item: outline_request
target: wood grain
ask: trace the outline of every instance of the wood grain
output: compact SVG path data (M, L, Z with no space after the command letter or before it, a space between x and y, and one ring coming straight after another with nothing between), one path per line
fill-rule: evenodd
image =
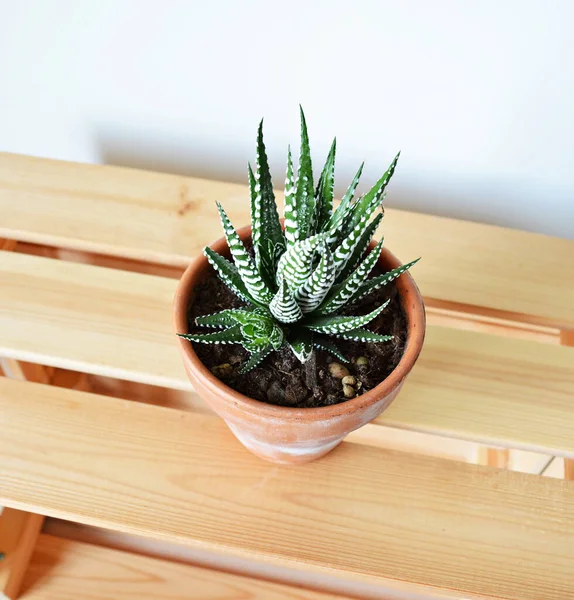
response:
M443 589L463 597L487 596L528 600L574 597L574 487L572 483L346 443L319 462L293 468L267 464L243 450L219 419L36 384L0 379L0 414L4 426L0 431L0 502L61 518L214 550L305 570L386 586L398 583L414 590Z
M29 561L44 520L43 516L10 508L4 508L0 514L0 551L4 557L0 561L0 597L4 600L17 600L25 573L28 567Z
M224 204L232 220L239 226L250 220L247 186L115 167L79 164L2 153L0 160L0 236L26 241L162 263L182 267L206 244L222 236L214 204L216 200ZM390 249L404 261L423 256L413 273L426 298L509 312L518 318L532 318L543 324L574 328L574 242L486 225L396 210L387 209L384 228L385 238Z
M171 305L176 282L171 279L0 251L0 355L88 373L183 390L191 391L176 347L171 321ZM489 445L505 446L574 457L574 439L571 415L571 400L574 393L574 349L439 327L429 327L422 354L398 399L378 421L390 426L470 440Z
M91 600L156 600L161 599L182 600L325 600L344 597L310 591L206 569L133 554L50 536L42 535L39 539L23 585L23 592L19 600L74 600L87 597Z

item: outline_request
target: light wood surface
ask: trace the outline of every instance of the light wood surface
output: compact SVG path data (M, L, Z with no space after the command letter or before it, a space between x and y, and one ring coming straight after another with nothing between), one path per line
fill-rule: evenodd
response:
M176 282L171 279L0 251L0 355L89 373L191 391L175 344L171 321L171 305ZM574 440L571 410L574 391L574 348L570 348L439 327L429 327L422 355L397 400L378 421L390 426L453 437L459 437L490 445L514 447L574 457Z
M115 167L77 164L2 153L0 160L0 236L39 243L183 266L206 244L222 236L214 202L221 201L237 226L247 224L249 208L247 188L241 185ZM389 248L404 261L423 256L413 273L424 295L431 299L503 311L528 320L572 329L574 325L574 242L545 236L463 221L388 209L384 224L385 239Z
M39 539L23 585L23 592L19 600L75 600L85 598L92 600L194 600L326 600L344 597L311 591L234 575L100 547L50 536L42 535Z
M43 516L10 508L4 508L0 513L0 551L4 557L0 561L0 600L17 600L24 576L26 571L40 531L44 520Z
M346 443L318 462L294 468L271 465L249 454L237 443L219 419L36 384L0 379L0 415L5 426L0 430L0 502L54 516L285 565L386 586L398 582L414 590L433 589L456 590L461 597L489 596L528 600L574 597L574 488L573 483Z

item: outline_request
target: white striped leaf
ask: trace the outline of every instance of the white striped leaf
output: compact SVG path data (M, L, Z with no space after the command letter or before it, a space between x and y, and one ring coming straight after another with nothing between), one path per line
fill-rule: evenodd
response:
M217 203L218 208L222 225L229 248L240 276L250 295L259 303L266 304L271 301L273 295L263 280L241 240L220 203Z
M317 216L317 230L321 231L323 226L327 224L333 213L334 185L335 156L336 154L336 137L333 141L318 183L315 193L315 197Z
M296 217L297 227L299 231L298 239L305 239L315 233L315 218L316 216L312 165L306 121L302 108L300 106L301 126L301 143L298 172L296 186Z
M227 329L211 333L203 334L178 334L178 336L189 341L200 343L217 344L242 343L244 340L240 325L235 325Z
M297 242L285 252L279 261L277 271L277 279L284 277L292 292L296 292L307 280L311 275L313 268L313 261L317 247L325 242L325 234L318 234Z
M261 363L274 349L272 345L267 345L255 350L251 352L249 357L247 361L242 365L239 371L242 374L246 373L250 371Z
M317 248L321 256L319 263L311 275L307 280L295 293L295 297L304 314L314 311L321 303L329 292L334 282L336 276L336 272L332 254L325 244L323 244Z
M367 256L360 265L342 284L338 285L319 309L318 313L323 315L333 313L339 310L352 299L357 294L360 287L367 278L380 256L383 244L382 240Z
M333 213L327 224L325 225L324 230L332 232L336 235L348 214L351 207L351 200L353 199L355 191L360 179L364 165L364 163L362 163L347 190L340 203Z
M270 311L277 320L283 323L293 323L301 319L303 314L299 305L295 299L284 278L281 276L279 283L279 288L269 306Z
M386 285L397 278L420 260L419 258L411 262L396 268L382 275L369 279L362 284L353 298L353 302L359 300L374 291Z
M380 343L389 341L393 339L393 335L381 335L362 328L358 328L347 332L335 334L332 337L360 342L367 342Z
M342 281L350 275L360 262L372 239L383 217L383 213L379 213L367 224L365 230L362 232L355 248L348 258L344 267L340 272L336 281Z
M335 334L344 333L358 328L362 328L378 316L386 307L389 300L366 315L356 316L327 316L311 318L304 322L304 326L318 333L331 334Z
M295 356L303 363L307 362L311 356L313 351L313 339L314 337L312 332L302 327L293 327L287 340L290 347Z
M335 344L326 336L316 335L313 339L313 344L315 348L323 350L334 356L344 363L348 363L349 361L341 352Z
M287 167L284 197L284 214L285 236L288 248L292 246L299 238L299 231L297 221L296 191L291 150L289 146L288 150Z
M227 309L214 313L198 317L194 320L198 326L218 328L228 327L241 322L244 319L253 314L252 311L241 309Z
M260 303L253 298L248 291L240 276L236 266L225 258L215 252L210 247L204 247L204 254L216 272L218 276L227 287L237 296L241 299L251 304L259 305Z

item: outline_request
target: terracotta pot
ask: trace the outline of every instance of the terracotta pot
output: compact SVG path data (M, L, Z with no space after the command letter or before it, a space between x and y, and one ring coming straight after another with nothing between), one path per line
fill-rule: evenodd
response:
M321 457L338 445L348 433L366 424L382 413L395 398L421 351L425 332L425 314L422 298L412 277L407 271L396 280L403 308L407 317L407 340L404 354L394 371L375 388L355 398L333 406L303 409L277 406L254 400L230 388L212 374L198 358L190 342L177 338L188 376L195 389L214 411L222 417L240 442L256 455L273 462L294 464L308 462ZM201 254L186 270L177 288L174 306L174 325L177 333L188 333L187 313L195 285L214 273L206 258ZM385 248L378 263L386 272L402 264ZM226 240L222 238L210 246L218 253L229 256ZM243 240L250 240L251 228L247 226L238 232Z

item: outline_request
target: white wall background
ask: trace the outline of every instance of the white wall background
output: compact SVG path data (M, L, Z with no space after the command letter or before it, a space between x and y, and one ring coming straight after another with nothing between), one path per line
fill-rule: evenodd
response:
M388 205L489 222L574 238L574 2L570 0L520 0L300 1L50 0L0 0L0 150L71 160L122 164L246 182L245 165L253 157L255 129L260 116L265 116L266 139L277 186L282 182L287 142L298 143L298 102L306 109L316 167L322 161L334 133L338 139L338 192L343 190L360 162L366 159L365 184L373 182L400 148L401 163L389 192Z

